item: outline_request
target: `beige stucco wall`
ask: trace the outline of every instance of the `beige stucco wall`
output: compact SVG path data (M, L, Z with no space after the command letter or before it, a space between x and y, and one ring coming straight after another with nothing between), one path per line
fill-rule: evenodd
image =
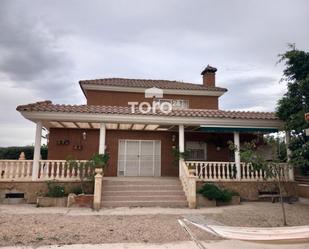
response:
M213 183L216 185L221 188L227 189L239 193L242 199L251 201L258 200L258 197L259 191L268 192L274 192L276 189L276 184L273 182L264 182L260 181L262 182L219 182ZM288 196L298 197L297 196L297 192L296 185L298 185L294 182L287 182L283 184ZM202 186L204 182L198 180L197 185L197 189L198 189Z
M0 203L4 202L6 193L24 193L25 197L26 203L36 203L36 201L37 197L41 195L41 196L46 194L48 190L46 182L0 182ZM57 184L64 186L67 193L69 192L75 187L80 185L80 183L76 182L57 182ZM88 182L90 183L85 183L86 188L85 192L91 192L93 187L93 182Z

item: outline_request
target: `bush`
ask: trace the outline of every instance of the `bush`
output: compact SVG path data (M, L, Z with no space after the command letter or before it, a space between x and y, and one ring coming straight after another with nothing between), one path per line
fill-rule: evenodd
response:
M48 192L46 196L49 197L62 197L66 196L65 190L64 187L53 182L47 182Z
M198 191L199 194L201 194L205 197L210 200L214 200L218 201L227 202L231 201L233 194L233 192L226 190L221 190L220 188L213 184L205 183Z

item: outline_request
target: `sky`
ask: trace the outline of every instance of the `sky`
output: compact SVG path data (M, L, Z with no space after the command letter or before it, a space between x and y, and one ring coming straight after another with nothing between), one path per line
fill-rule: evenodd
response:
M278 64L278 54L286 52L288 43L295 43L298 49L309 51L309 1L305 0L144 0L94 0L90 1L78 0L30 0L26 1L10 0L1 0L0 5L0 146L29 145L34 144L35 125L21 116L15 109L17 105L31 103L44 100L51 100L55 103L81 104L86 103L78 84L78 80L112 77L178 80L202 84L201 72L208 64L217 67L217 86L228 88L228 92L220 98L220 110L275 111L277 100L286 92L286 85L280 81L284 64Z

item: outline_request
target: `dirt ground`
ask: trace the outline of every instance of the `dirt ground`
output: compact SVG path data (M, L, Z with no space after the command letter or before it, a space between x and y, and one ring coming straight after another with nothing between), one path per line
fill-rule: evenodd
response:
M56 244L58 245L84 243L91 244L133 242L162 243L191 240L189 236L178 223L178 219L184 217L178 209L176 214L152 213L146 214L147 209L140 215L134 214L134 208L127 211L131 215L107 215L102 212L97 213L97 215L76 215L78 214L70 215L70 212L46 213L43 208L32 208L32 212L24 213L14 212L8 208L4 209L0 207L0 246L23 246L28 245L35 246ZM226 225L241 226L281 226L282 222L280 205L277 203L247 203L243 205L214 208L215 212L211 212L212 209L206 209L204 214L199 209L199 215L203 215L207 219L215 220ZM286 207L289 225L309 225L309 206L300 204L287 204ZM215 237L194 227L190 226L193 232L199 240L219 240Z

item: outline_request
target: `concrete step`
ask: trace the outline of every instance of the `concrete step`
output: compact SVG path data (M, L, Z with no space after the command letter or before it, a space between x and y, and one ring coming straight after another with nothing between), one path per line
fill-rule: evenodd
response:
M179 180L161 180L153 181L155 180L147 181L123 181L125 180L120 181L104 180L103 181L103 185L112 186L132 185L138 186L145 185L166 185L175 185L180 186L181 184Z
M182 196L178 195L178 196L169 195L165 196L164 195L158 196L150 196L152 195L144 196L104 196L103 194L102 200L103 204L105 201L154 201L158 202L157 201L161 202L162 201L186 201L186 197L184 195Z
M102 202L102 207L175 207L180 208L187 207L188 205L186 201L106 201Z
M142 191L149 190L147 191L164 190L182 190L182 187L179 185L116 185L112 186L108 185L103 186L103 192L106 191Z
M155 190L149 191L145 190L133 191L109 191L103 190L102 196L163 196L169 195L176 196L183 196L184 194L183 190Z

